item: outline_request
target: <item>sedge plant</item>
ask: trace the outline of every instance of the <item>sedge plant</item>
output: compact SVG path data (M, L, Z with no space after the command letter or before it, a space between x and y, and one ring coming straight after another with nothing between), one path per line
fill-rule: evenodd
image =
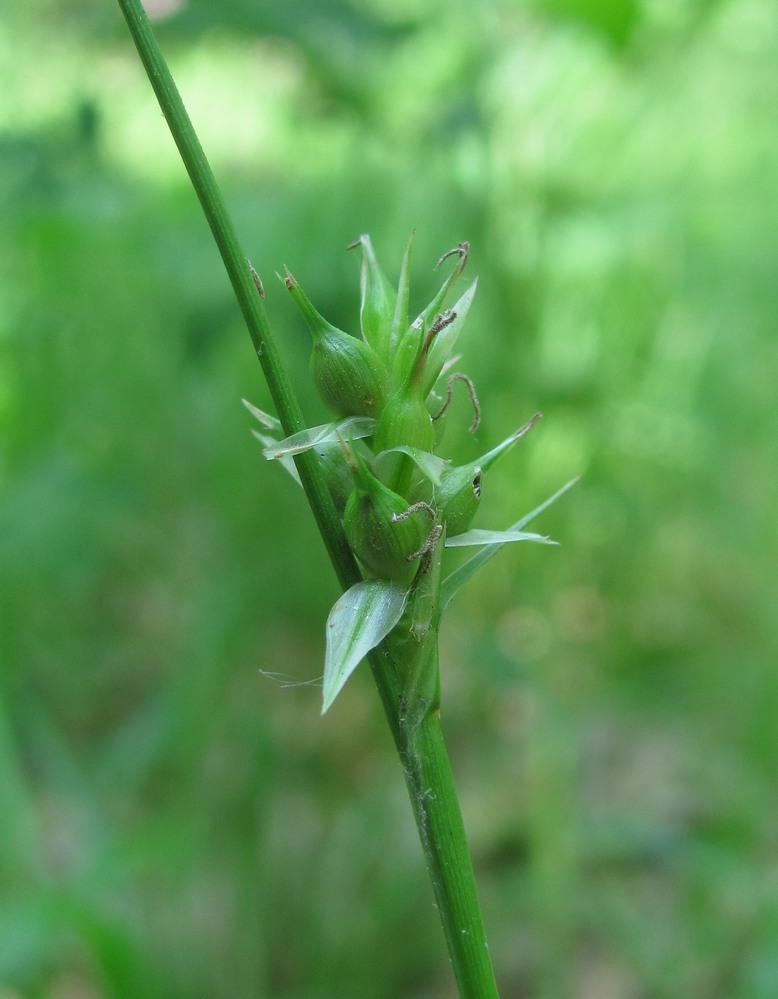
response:
M483 482L497 460L537 423L538 413L476 461L457 467L440 453L452 392L462 382L472 403L471 431L478 426L480 407L471 380L458 370L453 353L474 299L475 280L460 295L454 292L469 259L467 242L442 255L437 265L450 268L436 295L415 318L409 313L412 238L406 247L397 288L386 278L367 234L352 245L361 252L361 308L356 336L336 328L321 316L289 270L281 279L311 332L311 380L334 420L322 426L307 428L266 317L263 282L245 258L213 176L139 0L117 0L215 238L269 386L277 417L246 404L262 426L256 430L267 458L278 460L304 489L343 591L327 619L322 712L328 711L359 664L369 663L401 763L461 999L491 999L498 997L459 805L440 723L440 678L438 639L444 612L461 586L504 545L517 542L554 543L524 528L574 483L570 483L506 530L473 529ZM443 565L446 548L473 547L477 553L447 574Z

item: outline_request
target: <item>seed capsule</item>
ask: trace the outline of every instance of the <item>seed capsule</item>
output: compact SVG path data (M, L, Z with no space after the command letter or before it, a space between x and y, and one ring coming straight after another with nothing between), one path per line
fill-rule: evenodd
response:
M356 483L346 505L343 521L346 537L354 553L376 578L392 581L401 586L409 586L418 570L419 560L430 532L430 524L422 513L422 509L431 514L429 507L413 511L404 499L377 479L367 468L357 454L352 469Z
M322 400L334 413L343 416L357 415L376 416L383 406L385 395L385 366L369 345L332 326L317 312L294 277L288 272L284 282L306 321L313 339L311 366L313 381Z

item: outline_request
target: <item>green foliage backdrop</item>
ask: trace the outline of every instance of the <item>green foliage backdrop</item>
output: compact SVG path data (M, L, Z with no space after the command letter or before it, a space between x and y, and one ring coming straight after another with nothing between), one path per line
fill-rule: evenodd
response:
M272 273L289 264L326 316L348 330L356 326L359 262L342 248L367 231L392 278L413 227L415 303L432 290L431 263L457 241L469 238L480 285L463 349L485 411L477 440L460 442L462 460L476 456L540 409L546 418L489 479L480 522L506 526L576 473L583 482L538 525L562 547L504 552L461 597L443 636L443 704L499 979L505 998L772 999L778 977L778 904L775 891L778 763L777 406L775 235L778 221L778 11L771 0L526 0L522 3L152 2L147 5L254 264L266 281L268 309L301 392L307 392L308 337ZM299 490L260 454L240 398L269 403L219 261L122 23L111 3L31 1L8 10L0 25L0 658L0 990L1 999L216 999L220 997L444 999L453 989L399 773L368 675L354 681L325 720L318 717L324 620L337 588ZM324 415L310 393L304 403L312 423Z

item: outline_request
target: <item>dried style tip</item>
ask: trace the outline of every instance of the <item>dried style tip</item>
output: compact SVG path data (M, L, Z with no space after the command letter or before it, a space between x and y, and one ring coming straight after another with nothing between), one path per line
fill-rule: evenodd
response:
M470 245L468 241L464 241L457 244L457 246L448 251L441 256L434 268L436 270L450 257L456 255L460 256L460 272L464 267L468 261Z
M258 274L249 260L247 258L246 262L248 266L251 276L256 287L261 300L264 300L265 296L264 286Z
M442 418L448 409L451 403L453 394L453 385L459 381L465 384L473 410L473 420L468 430L469 433L475 433L480 424L481 416L480 406L473 382L468 376L462 373L455 373L448 379L446 387L446 397L443 406L436 414L432 416L433 422Z
M398 386L403 384L409 373L416 365L427 335L434 326L441 323L442 318L449 314L442 311L446 298L461 274L467 262L469 245L461 242L457 247L443 255L436 266L438 267L451 256L458 256L458 263L430 303L402 333L396 330L396 339L391 361L391 371L393 383ZM442 348L435 352L434 373L425 383L427 394L438 376L440 369L453 348L456 334L452 337L440 338L445 341ZM446 326L454 324L460 310L458 302L453 311L455 315L449 319L445 319L436 331L436 337ZM466 309L458 325L461 326L466 314Z
M452 354L457 341L466 320L477 289L477 278L457 301L449 312L453 314L453 319L442 328L431 345L424 372L423 391L425 395L429 394L438 380Z
M393 522L398 523L419 512L424 512L431 518L433 525L429 535L420 549L407 557L407 561L412 562L423 557L422 570L426 571L428 561L432 554L437 543L443 533L443 525L436 523L436 512L427 502L419 501L408 507L404 514L393 517Z

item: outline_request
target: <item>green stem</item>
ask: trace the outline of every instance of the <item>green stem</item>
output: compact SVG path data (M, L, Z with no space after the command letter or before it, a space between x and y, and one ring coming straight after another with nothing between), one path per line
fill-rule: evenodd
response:
M387 639L397 661L402 662L406 671L400 705L400 737L397 744L411 801L461 997L497 999L498 994L490 959L459 802L440 724L440 680L438 641L441 620L440 597L442 564L446 536L444 532L438 539L425 571L421 573L411 594L405 617Z
M265 309L214 176L139 0L118 0L132 37L210 227L243 315L285 433L290 435L306 428L302 411L288 377L269 325ZM341 583L345 588L359 580L360 575L347 544L325 483L320 473L315 452L311 450L295 457L305 491Z
M461 997L471 999L497 999L498 993L490 958L476 888L474 874L454 781L437 710L425 715L420 723L404 740L400 754L413 809L448 946L454 972Z
M436 712L427 713L411 726L401 723L401 676L407 675L407 664L399 661L386 641L369 656L372 673L402 762L455 973L462 999L493 999L497 994L485 941L472 868L453 779ZM139 0L117 0L136 47L212 231L254 345L285 433L289 436L305 427L301 410L272 335L263 304L214 177ZM361 578L324 480L318 458L312 450L295 457L302 484L342 588L347 589Z

